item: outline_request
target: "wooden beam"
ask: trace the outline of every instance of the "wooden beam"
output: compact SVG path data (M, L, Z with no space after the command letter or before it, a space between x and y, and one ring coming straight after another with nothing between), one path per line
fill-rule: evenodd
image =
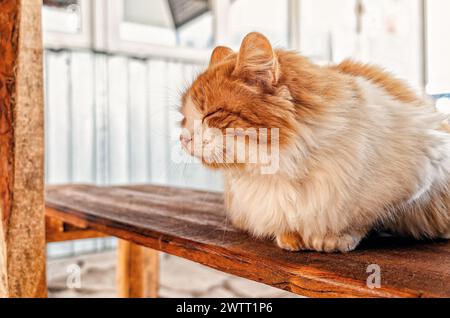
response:
M0 218L0 297L43 297L47 296L45 269L44 194L43 157L44 152L43 113L43 79L41 17L41 0L1 0L0 5Z
M107 237L107 235L93 230L89 228L80 228L64 222L54 218L46 217L46 242L48 243L68 241L74 240L96 238Z
M117 274L119 297L126 298L154 298L158 297L159 281L159 252L124 240L120 240L118 250L118 261Z

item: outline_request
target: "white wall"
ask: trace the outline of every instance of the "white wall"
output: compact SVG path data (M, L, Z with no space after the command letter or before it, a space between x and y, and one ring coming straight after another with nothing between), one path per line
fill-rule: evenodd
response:
M46 155L46 180L48 184L79 183L111 184L154 183L220 190L222 185L219 176L206 170L199 164L179 163L179 156L186 158L179 145L178 108L182 91L201 69L200 65L187 64L179 62L106 55L88 52L47 51L45 56L46 70L46 136L47 140Z
M179 163L180 159L189 159L179 146L178 110L182 89L186 87L201 69L201 65L180 63L175 61L146 59L138 59L122 56L111 56L98 53L78 51L53 51L47 50L45 56L46 128L46 184L85 183L106 185L111 184L133 184L153 183L220 191L222 187L220 175L206 170L198 163ZM64 256L116 246L113 239L97 239L55 244L51 244L48 251L50 257Z
M450 93L450 1L446 0L427 0L429 13L428 26L428 37L429 49L428 53L429 57L428 61L429 65L429 81L428 92L432 94L437 94Z

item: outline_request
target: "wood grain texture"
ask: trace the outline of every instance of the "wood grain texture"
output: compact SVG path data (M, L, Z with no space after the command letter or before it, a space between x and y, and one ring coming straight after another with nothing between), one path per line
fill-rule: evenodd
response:
M118 246L118 258L117 277L119 297L124 298L154 298L158 297L159 281L159 252L121 239Z
M0 4L0 212L1 216L0 229L0 297L46 297L45 260L44 200L43 169L43 126L43 82L42 61L41 0L2 0Z
M105 237L106 235L88 228L81 228L65 223L62 221L48 217L46 217L46 242L49 243L68 241L75 240L92 238L96 238Z
M76 225L81 224L122 239L198 262L216 269L283 289L305 296L320 297L450 297L450 243L445 241L433 242L419 242L387 237L374 237L366 240L356 251L346 254L324 254L312 252L291 253L279 249L270 241L256 240L230 226L225 215L221 194L156 186L99 187L79 185L50 187L47 191L47 215ZM367 287L367 267L373 264L379 265L381 270L381 288L371 289Z

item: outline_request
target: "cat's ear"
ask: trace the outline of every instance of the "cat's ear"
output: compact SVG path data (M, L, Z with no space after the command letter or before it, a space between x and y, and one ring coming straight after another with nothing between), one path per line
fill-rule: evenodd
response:
M236 67L233 74L253 81L262 82L268 85L274 85L278 83L280 73L278 60L274 51L268 39L264 35L254 32L247 35L244 39L241 45L237 60Z
M227 57L232 54L233 54L233 50L227 47L221 46L217 46L213 51L211 56L209 65L211 66L215 64L219 63L225 59Z

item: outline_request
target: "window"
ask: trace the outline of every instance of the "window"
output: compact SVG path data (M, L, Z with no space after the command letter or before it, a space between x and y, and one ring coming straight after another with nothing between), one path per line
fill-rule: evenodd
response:
M209 50L215 43L213 34L214 22L210 1L202 0L108 0L106 4L108 15L108 22L106 34L108 51L121 52L128 54L149 56L150 55L171 58L205 62L209 55Z
M208 1L196 0L155 0L151 1L143 0L121 0L121 3L116 3L117 14L123 18L116 21L119 25L120 40L162 45L171 46L178 46L202 49L212 47L214 43L213 34L213 20L210 6Z
M45 34L44 39L46 47L61 48L78 48L93 49L113 53L123 53L135 56L154 56L200 62L208 61L211 48L218 44L238 47L243 37L251 31L258 31L266 34L276 47L289 47L292 36L289 11L289 5L300 2L298 0L146 0L45 0L43 9ZM259 10L254 10L256 1Z
M45 47L94 49L112 53L123 53L135 56L152 56L203 63L208 60L211 48L217 45L228 45L237 50L243 37L249 32L258 31L268 36L274 46L300 49L301 53L316 60L339 62L346 57L353 57L359 60L380 64L400 77L405 78L416 86L422 88L428 76L428 92L434 94L448 94L450 90L450 62L444 58L450 54L449 42L442 40L442 30L450 30L450 25L445 14L450 8L447 0L426 1L429 18L427 22L427 42L424 38L422 6L425 0L269 0L62 0L44 0L43 16ZM428 63L424 62L426 53L422 46L428 42Z
M182 26L178 30L178 35L179 45L186 47L199 48L209 48L213 47L215 43L212 25L213 25L213 16L210 10L194 20L194 21L189 22Z

